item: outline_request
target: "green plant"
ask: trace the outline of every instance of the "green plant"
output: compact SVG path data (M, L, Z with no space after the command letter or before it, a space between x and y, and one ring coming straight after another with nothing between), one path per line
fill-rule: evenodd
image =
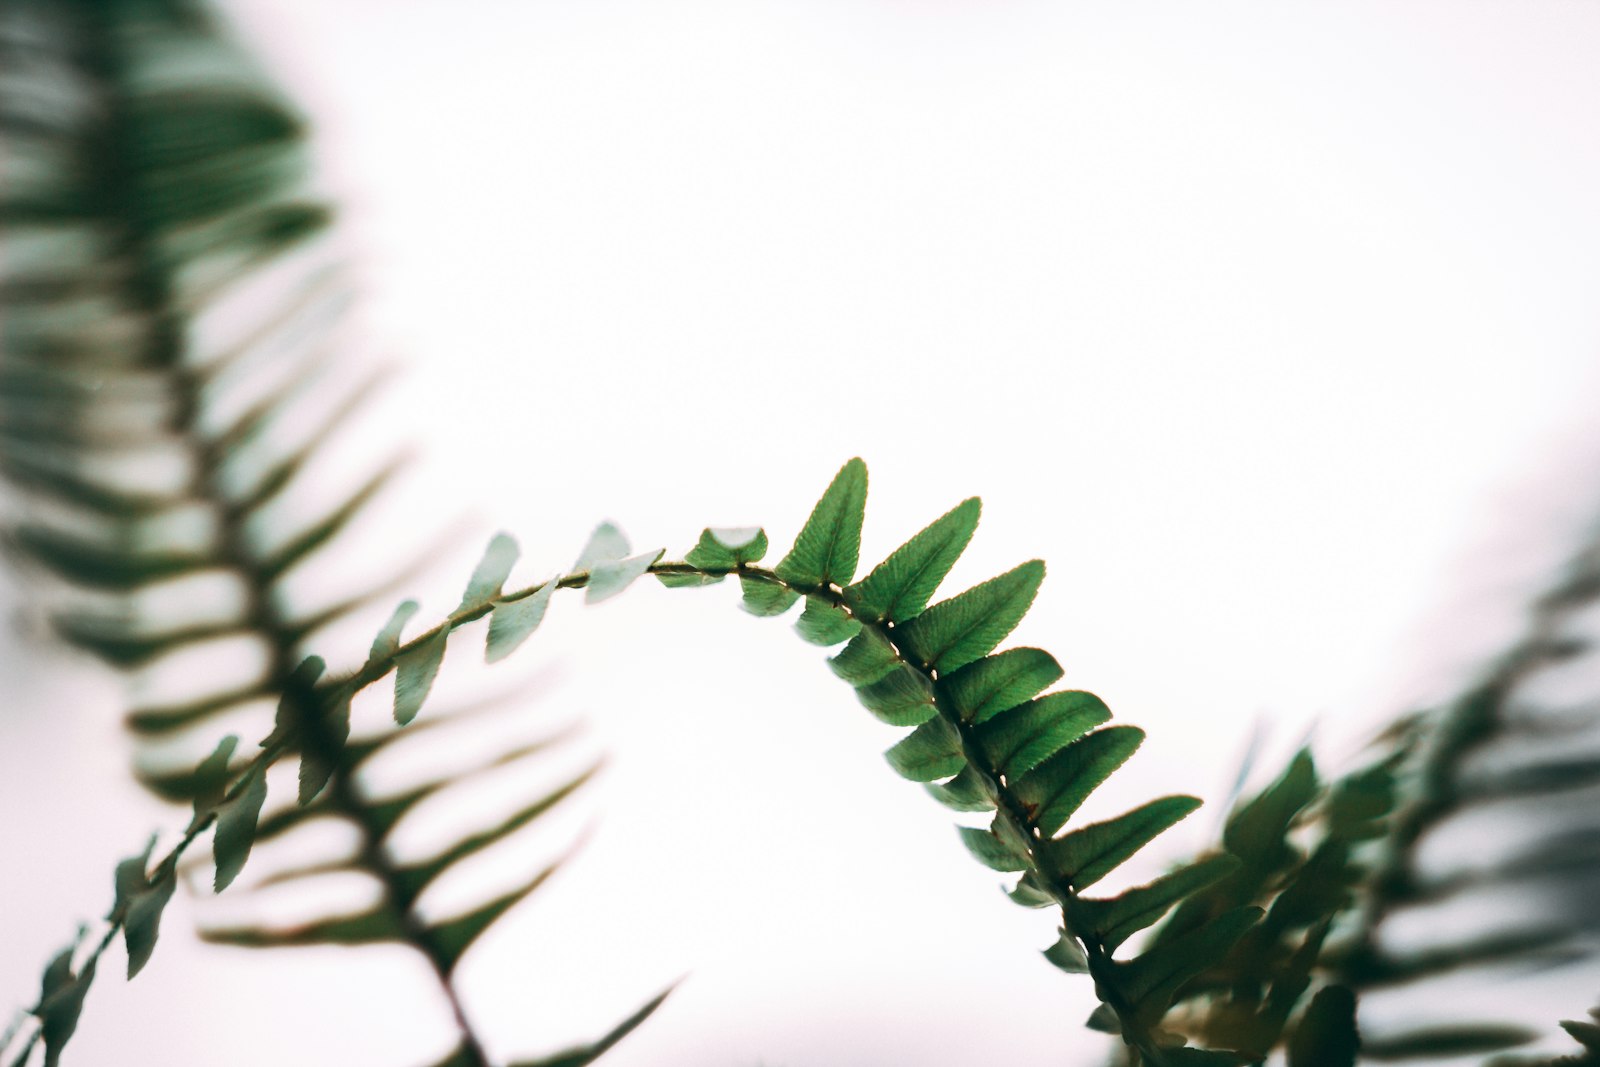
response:
M486 657L503 659L538 628L556 590L583 588L590 603L610 598L646 574L677 587L737 578L751 613L780 616L805 601L796 625L804 640L840 649L829 663L876 717L911 731L888 752L890 765L948 807L980 817L959 834L981 863L1012 875L1016 903L1059 911L1061 938L1046 954L1061 970L1088 975L1102 1003L1090 1025L1117 1034L1131 1063L1255 1063L1282 1049L1295 1067L1352 1062L1356 991L1479 959L1555 949L1566 924L1397 963L1379 950L1375 931L1390 909L1426 890L1409 868L1421 832L1460 802L1466 755L1505 732L1511 690L1572 650L1562 628L1596 593L1582 561L1539 607L1532 637L1458 704L1399 725L1366 769L1324 784L1307 753L1229 817L1218 848L1144 885L1110 893L1086 893L1200 802L1189 796L1161 796L1111 820L1080 825L1075 812L1143 739L1088 692L1046 692L1064 673L1050 654L1029 647L995 651L1030 608L1044 573L1036 560L928 606L977 526L977 500L961 502L857 581L867 471L854 459L837 474L785 556L769 569L763 530L707 530L679 562L631 550L615 528L602 525L566 575L506 593L515 543L492 541L454 612L408 636L414 601L393 612L362 661L331 670L316 654L323 630L380 602L395 580L314 605L295 602L292 574L347 549L355 524L397 468L387 464L308 519L278 512L365 392L357 382L314 421L303 414L329 397L303 369L317 359L340 302L337 273L305 253L325 231L327 213L300 190L300 124L188 4L149 2L18 6L43 83L74 87L101 108L7 112L6 133L31 168L6 193L5 471L32 506L12 530L18 552L95 600L69 599L52 617L64 638L127 670L244 634L268 651L261 678L140 705L128 723L143 739L189 742L191 760L141 751L140 777L161 795L192 804L193 816L173 847L123 860L105 932L48 964L32 1030L16 1032L14 1062L56 1061L71 1035L102 952L121 934L133 975L149 960L186 850L210 831L218 892L242 873L255 841L285 839L314 818L338 818L358 831L350 854L275 870L270 885L342 870L369 878L379 893L370 908L208 928L206 937L245 946L401 941L427 960L458 1023L458 1043L438 1062L453 1067L491 1061L452 980L459 960L502 914L543 884L550 868L443 919L421 906L429 887L585 786L588 770L469 832L420 863L401 864L385 846L399 821L452 784L509 762L542 760L552 740L540 733L474 764L379 794L364 788L363 770L398 748L482 723L471 709L447 715L428 701L453 633L487 618ZM238 609L222 617L152 611L140 596L223 569L243 584ZM1593 780L1593 759L1533 760L1509 778L1473 788L1547 793ZM254 325L239 345L221 344L196 327L236 289L265 277ZM1394 1036L1389 1052L1498 1049L1528 1036L1510 1028ZM394 673L393 728L352 728L352 699ZM188 459L176 483L138 484L113 459L132 450ZM524 1064L589 1063L661 1005L658 997L590 1045ZM269 806L268 767L297 760L298 803ZM1559 846L1545 858L1519 858L1519 877L1559 864L1573 849ZM257 733L217 735L253 708ZM270 343L288 326L290 358ZM1129 940L1152 925L1158 929L1138 951ZM82 238L91 250L75 259L63 253ZM1591 1049L1591 1030L1568 1026Z

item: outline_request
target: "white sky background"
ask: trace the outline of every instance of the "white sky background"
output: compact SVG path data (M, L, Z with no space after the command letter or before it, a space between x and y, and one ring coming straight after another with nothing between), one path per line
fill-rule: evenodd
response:
M1600 8L1580 3L1146 4L819 2L534 3L398 0L289 5L233 3L314 112L365 258L375 330L414 363L415 424L464 500L523 540L533 578L569 563L595 520L616 518L640 545L686 550L702 525L764 522L782 547L842 460L862 454L873 472L863 569L967 494L984 496L985 520L949 591L1040 555L1051 575L1015 642L1041 645L1151 739L1085 812L1100 817L1161 790L1219 795L1258 716L1272 720L1272 764L1316 721L1334 763L1384 717L1461 679L1460 669L1514 630L1519 595L1561 555L1600 494L1600 436L1587 430L1600 332ZM529 654L560 665L559 705L591 714L614 762L598 793L606 817L585 855L468 966L468 998L508 1056L595 1033L679 973L692 979L608 1065L850 1065L1092 1062L1088 990L1041 961L1049 919L1012 908L957 844L947 814L881 764L897 732L875 724L785 623L741 616L732 589L671 594L651 587L588 615L562 603ZM78 1063L420 1063L442 1020L402 956L250 955L184 945L187 905L170 913L160 953L136 984L101 979L77 1041ZM16 706L0 734L13 798L48 787L68 798L0 831L8 857L80 834L52 889L0 916L0 992L19 1002L74 921L107 906L112 863L171 815L102 783L125 759L104 683L34 679L48 718ZM1153 849L1155 863L1207 841L1217 815L1205 810ZM196 1019L249 1039L226 1052ZM73 744L62 768L27 757Z

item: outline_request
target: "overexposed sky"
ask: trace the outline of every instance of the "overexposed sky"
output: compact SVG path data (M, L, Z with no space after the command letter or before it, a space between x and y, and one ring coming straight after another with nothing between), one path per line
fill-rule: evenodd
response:
M1016 641L1040 645L1151 739L1086 813L1101 816L1160 790L1219 794L1259 718L1275 760L1314 722L1335 763L1383 718L1447 687L1514 628L1519 595L1557 558L1600 497L1600 437L1585 429L1600 340L1600 8L1572 2L1434 3L620 2L232 2L320 123L326 159L363 256L373 334L412 362L413 429L486 521L518 533L533 577L567 564L596 520L614 517L640 545L687 549L702 525L762 523L785 545L838 464L859 453L872 469L864 566L970 493L985 497L984 524L950 591L1040 555L1051 575ZM468 996L508 1055L583 1037L683 972L691 982L607 1064L736 1067L1092 1063L1099 1040L1079 1029L1089 992L1039 960L1050 923L1012 908L959 848L945 813L881 765L895 732L875 724L784 623L742 617L729 590L672 594L651 587L587 615L565 604L527 653L560 670L559 704L591 715L614 763L597 796L605 817L584 858L467 968ZM77 1043L78 1063L405 1063L436 1031L426 990L396 957L255 956L183 946L178 908L154 964L133 986L96 989ZM96 787L124 756L103 685L36 675L48 719L12 710L0 755L77 745L57 774L71 800L3 831L6 855L80 832L61 893L0 918L0 993L15 1001L76 918L106 906L112 863L166 816L131 799L108 818ZM1216 814L1205 810L1153 850L1168 859L1207 840ZM199 1019L250 1038L223 1058Z

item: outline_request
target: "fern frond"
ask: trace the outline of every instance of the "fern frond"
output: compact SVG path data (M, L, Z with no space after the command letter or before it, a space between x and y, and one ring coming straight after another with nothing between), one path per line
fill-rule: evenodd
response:
M342 717L356 693L395 673L395 716L406 721L425 708L429 686L417 683L465 625L488 618L485 658L500 658L542 623L556 590L585 588L589 602L607 600L647 573L669 586L704 585L735 574L756 614L775 614L806 601L797 629L806 639L841 647L830 663L872 713L911 730L886 756L891 765L951 808L992 812L988 827L959 827L960 835L982 864L1021 874L1011 894L1019 905L1060 909L1060 938L1045 954L1061 969L1090 974L1102 1003L1088 1025L1119 1036L1139 1063L1208 1066L1257 1062L1280 1047L1294 1067L1350 1067L1357 1051L1355 989L1325 945L1372 868L1362 854L1386 834L1408 748L1326 787L1307 752L1296 757L1278 781L1231 812L1219 852L1117 894L1092 898L1084 892L1199 805L1189 796L1160 797L1110 820L1079 825L1076 814L1083 800L1136 749L1142 734L1129 726L1104 726L1110 712L1089 693L1047 690L1062 674L1052 657L1036 649L995 650L1032 602L1043 566L1025 565L945 601L924 607L954 559L950 526L976 519L975 501L942 518L859 583L853 582L865 499L865 467L852 460L830 486L783 565L792 578L759 565L767 545L762 532L707 530L684 563L663 561L658 550L635 555L614 527L599 528L572 572L517 591L502 589L513 551L505 539L494 542L456 610L432 628L404 637L414 606L404 604L378 636L362 669L312 688L321 714ZM369 909L274 930L250 926L212 933L234 942L362 942L396 936L392 913ZM1505 1045L1523 1035L1492 1024L1427 1034L1377 1035L1363 1047L1369 1057ZM486 835L462 837L411 870L417 892L509 828L534 820L561 798L561 788L530 803ZM286 742L305 722L282 718L263 755L228 783L195 786L212 813L250 802L251 778L295 746ZM461 949L516 896L542 881L538 875L433 933ZM364 805L397 819L456 776L446 775L399 793L366 796ZM328 750L344 770L331 779L345 782L405 731ZM316 804L268 812L244 837L277 837L318 816ZM265 875L257 888L348 868L356 861L342 859ZM1171 913L1142 951L1125 951L1130 937ZM429 716L406 728L416 736L448 728L449 718Z

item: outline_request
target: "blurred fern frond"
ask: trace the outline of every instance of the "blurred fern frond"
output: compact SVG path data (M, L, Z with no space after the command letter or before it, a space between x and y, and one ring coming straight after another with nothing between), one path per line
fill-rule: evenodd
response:
M137 777L164 799L195 802L191 834L217 823L218 890L233 880L255 835L285 846L226 921L203 930L213 940L256 946L397 941L421 953L437 977L458 1036L445 1062L478 1067L491 1061L451 982L460 957L502 914L544 882L554 863L482 900L441 910L428 893L461 865L508 841L590 780L587 766L455 826L431 853L407 855L394 834L417 810L459 806L460 778L505 766L521 780L560 753L560 736L522 730L507 750L436 766L407 762L406 751L472 750L474 737L507 738L494 706L438 717L416 732L350 725L348 701L331 708L312 649L366 617L433 557L432 544L403 558L374 551L373 531L406 460L403 451L373 447L358 414L384 383L388 368L360 355L347 322L353 290L329 209L315 190L304 120L202 4L188 0L4 0L0 23L0 470L13 491L3 533L11 552L45 575L44 610L58 635L128 675ZM152 867L150 849L120 866L112 922L126 929L130 976L146 963L178 874L175 853ZM286 883L356 875L366 895L354 912L305 911L289 924L264 925L250 900ZM51 964L36 1013L47 1064L60 1056L95 969L74 970L71 949ZM299 805L268 797L267 751L300 757ZM344 851L311 853L304 843L332 826L344 835Z
M1592 535L1547 591L1530 605L1523 637L1460 696L1442 706L1401 720L1383 738L1401 763L1401 803L1363 894L1357 922L1335 959L1346 981L1369 997L1391 999L1400 1014L1436 1016L1424 1025L1395 1027L1371 1035L1368 1055L1401 1057L1486 1052L1518 1046L1541 1036L1541 1029L1517 1018L1513 978L1542 969L1592 984L1600 923L1600 657L1600 540ZM1503 1018L1483 1011L1472 998L1450 994L1451 982L1501 991ZM1572 1004L1547 1006L1541 1016L1577 1009L1592 992L1579 988ZM1438 1005L1454 1003L1460 1008L1441 1014Z
M396 476L400 456L389 454L353 473L335 468L334 442L380 383L384 368L361 365L344 324L352 293L327 208L311 190L303 121L199 7L184 2L19 3L6 6L10 55L3 99L9 180L0 194L4 272L0 376L0 467L15 492L5 535L13 551L55 580L45 609L60 636L128 672L139 701L127 723L140 739L140 777L161 795L187 800L185 774L214 744L222 721L267 721L310 636L370 602L374 587L315 597L303 581L322 553L351 553L340 540Z

